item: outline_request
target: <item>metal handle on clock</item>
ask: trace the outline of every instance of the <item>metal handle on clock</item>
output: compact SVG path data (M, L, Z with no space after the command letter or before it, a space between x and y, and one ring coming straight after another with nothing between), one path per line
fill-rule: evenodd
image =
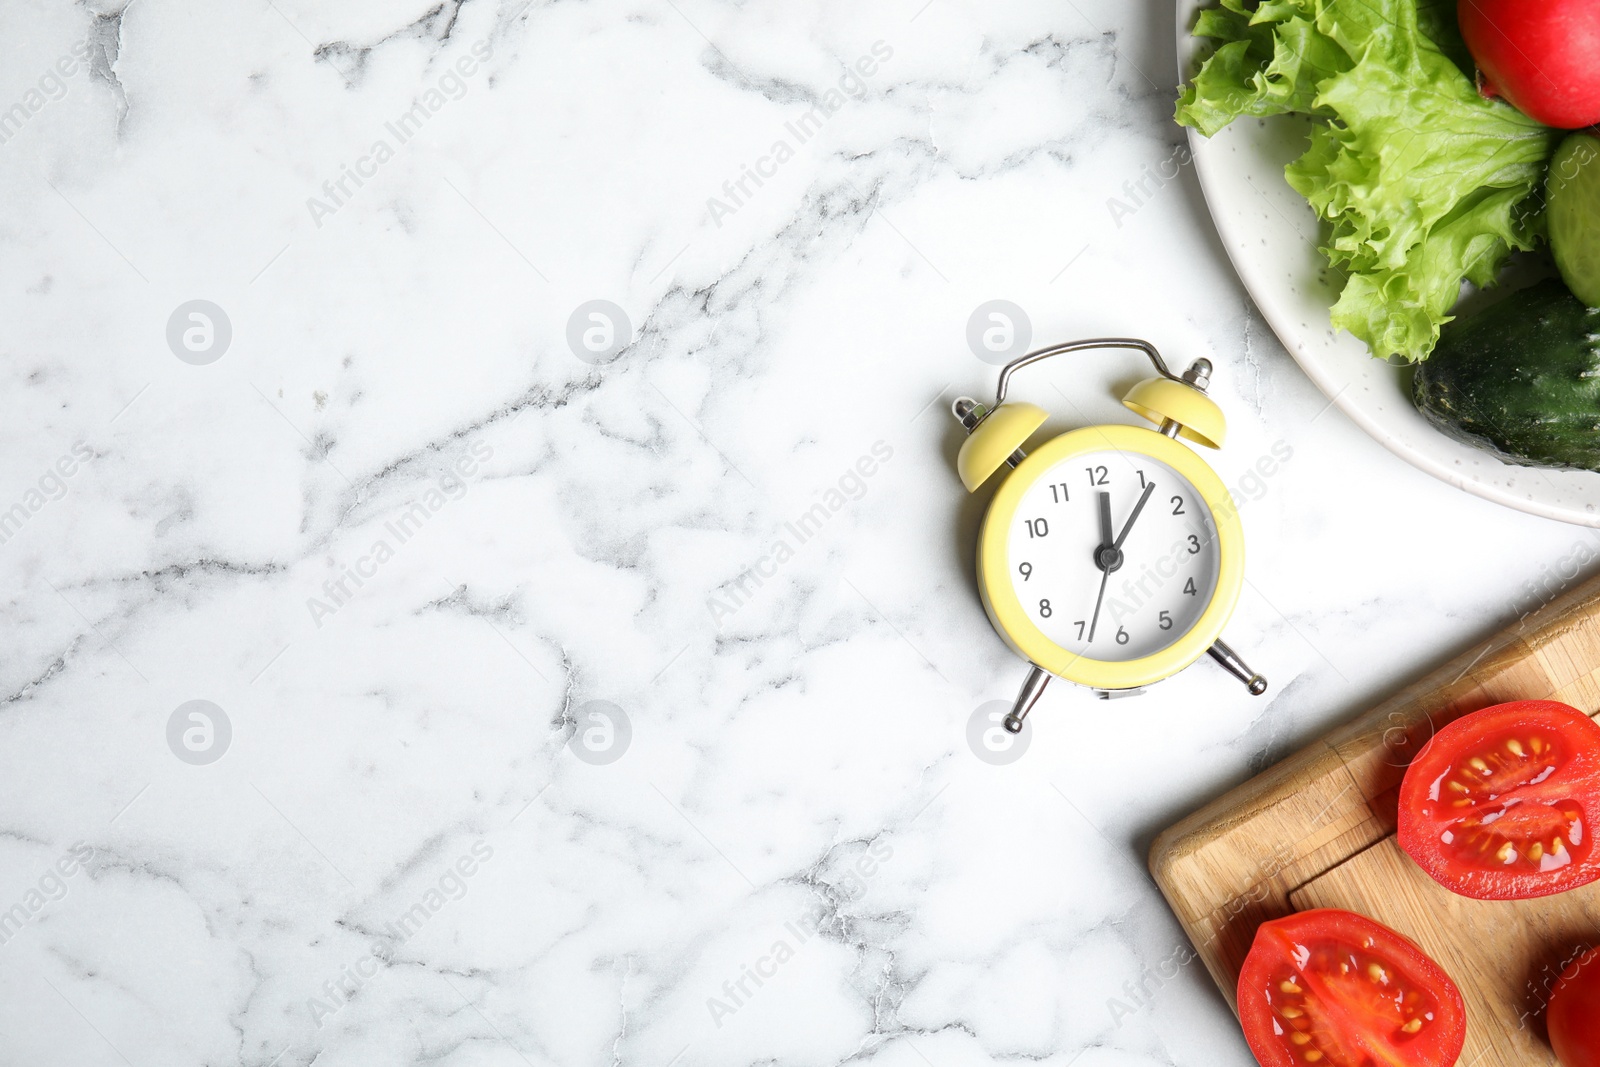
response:
M1172 372L1155 346L1147 341L1135 338L1095 338L1057 344L1030 352L1006 364L1000 371L994 408L1005 402L1011 375L1024 367L1053 356L1086 349L1108 348L1136 350L1145 354L1162 377L1196 387L1203 392L1211 369L1209 361L1196 361L1204 364L1204 375L1195 377L1181 376Z

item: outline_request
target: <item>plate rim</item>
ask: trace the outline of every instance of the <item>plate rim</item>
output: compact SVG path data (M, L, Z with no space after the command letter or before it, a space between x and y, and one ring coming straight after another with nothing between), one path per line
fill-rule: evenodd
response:
M1300 345L1291 341L1297 333L1280 320L1285 308L1260 298L1257 290L1264 287L1251 261L1236 253L1217 211L1213 185L1220 178L1211 170L1210 153L1202 148L1210 140L1191 127L1185 127L1188 149L1212 225L1235 272L1255 308L1299 368L1328 400L1372 439L1415 468L1458 489L1500 505L1543 518L1591 528L1600 527L1600 513L1577 505L1563 505L1517 494L1511 490L1459 473L1439 458L1417 450L1385 429L1365 408L1347 396L1354 382L1337 383L1327 363L1303 356ZM1188 14L1207 6L1206 0L1177 0L1175 7L1178 86L1188 83L1188 68L1198 46L1187 28ZM1484 449L1473 449L1479 458L1497 463L1510 474L1528 474L1544 468L1510 464Z

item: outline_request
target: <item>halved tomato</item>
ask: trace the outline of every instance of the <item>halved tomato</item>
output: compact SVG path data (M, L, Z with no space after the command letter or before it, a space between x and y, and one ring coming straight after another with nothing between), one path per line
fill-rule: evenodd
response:
M1407 938L1366 917L1338 909L1317 909L1262 924L1244 964L1238 988L1239 1014L1249 1046L1262 1067L1449 1067L1457 1062L1465 1040L1466 1014L1460 992L1446 973Z
M1480 899L1524 899L1562 892L1600 879L1600 859L1593 840L1594 818L1600 811L1600 725L1567 704L1543 700L1505 703L1466 716L1441 729L1408 768L1399 796L1398 844L1436 881L1457 894Z

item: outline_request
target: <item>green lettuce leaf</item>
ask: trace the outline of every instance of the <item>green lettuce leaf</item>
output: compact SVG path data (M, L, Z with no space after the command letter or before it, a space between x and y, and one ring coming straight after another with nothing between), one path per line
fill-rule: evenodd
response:
M1210 137L1238 117L1301 113L1316 118L1308 151L1286 169L1286 181L1307 199L1324 225L1323 252L1343 286L1331 320L1369 345L1375 355L1421 360L1430 353L1465 280L1489 286L1512 251L1530 249L1542 235L1544 205L1540 196L1546 163L1561 136L1500 101L1484 100L1475 89L1449 0L1222 0L1220 7L1202 10L1194 32L1219 44L1180 95L1176 119Z

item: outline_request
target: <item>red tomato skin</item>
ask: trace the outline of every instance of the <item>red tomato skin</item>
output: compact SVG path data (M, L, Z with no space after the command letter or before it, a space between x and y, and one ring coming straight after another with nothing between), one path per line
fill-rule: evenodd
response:
M1238 1013L1249 1048L1262 1067L1305 1067L1275 1036L1275 1020L1266 990L1279 959L1275 942L1340 937L1356 943L1369 939L1382 950L1381 954L1403 965L1401 969L1416 977L1438 1002L1442 1017L1427 1049L1415 1048L1405 1067L1454 1067L1465 1043L1467 1022L1464 1002L1456 985L1446 972L1407 937L1365 916L1344 910L1324 908L1300 912L1261 924L1242 969L1237 990ZM1327 1062L1324 1067L1341 1067Z
M1600 813L1600 726L1577 709L1554 700L1512 701L1463 716L1435 733L1408 769L1400 789L1397 837L1401 848L1438 883L1458 895L1483 900L1531 899L1561 893L1600 880L1600 847L1592 848L1585 860L1554 872L1506 872L1469 869L1453 860L1440 843L1438 826L1429 815L1435 802L1430 801L1428 789L1453 761L1456 753L1471 749L1475 739L1507 728L1540 726L1557 731L1576 747L1562 773L1562 781L1591 784L1572 788L1584 816L1585 830L1594 833Z
M1461 31L1480 71L1484 96L1500 96L1537 121L1556 128L1577 129L1600 123L1600 5L1591 0L1458 0L1458 15Z
M1564 972L1552 995L1547 1014L1547 1022L1551 1043L1563 1067L1600 1067L1600 948L1583 956Z

